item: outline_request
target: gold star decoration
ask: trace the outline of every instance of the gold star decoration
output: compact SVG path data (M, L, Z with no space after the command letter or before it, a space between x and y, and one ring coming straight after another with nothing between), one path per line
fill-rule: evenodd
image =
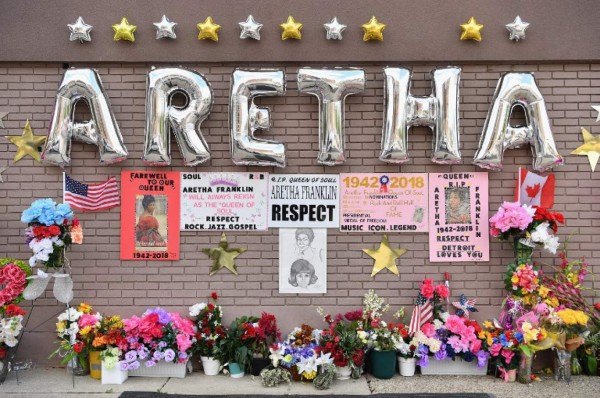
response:
M479 42L482 40L481 35L481 31L485 26L482 24L478 24L474 17L471 17L466 24L461 24L462 32L459 40L474 40Z
M399 277L399 272L396 263L396 259L405 254L407 250L403 248L393 249L389 244L387 235L384 235L381 243L378 249L362 249L364 252L375 260L371 276L372 277L382 270L386 268Z
M111 25L115 33L113 40L118 41L123 40L133 42L135 41L134 33L138 27L135 25L130 25L126 17L123 17L119 24Z
M383 41L383 31L386 27L386 25L382 23L379 23L375 16L373 16L368 23L361 25L364 32L363 41L367 41L374 40Z
M571 154L580 155L586 155L588 159L593 173L600 157L600 135L593 136L589 131L584 128L581 128L584 141L584 144L575 149Z
M31 128L29 120L27 120L22 136L5 136L5 138L18 147L17 151L14 158L15 163L27 155L29 155L40 163L41 159L39 149L47 138L44 136L34 136Z
M202 40L209 39L218 42L218 32L222 27L214 22L211 16L208 16L203 23L197 23L197 27L199 31L198 40Z
M293 16L289 16L286 22L280 25L282 32L282 37L281 35L282 40L290 39L294 39L301 40L301 34L300 30L302 29L303 25L302 23L296 22Z
M215 248L202 249L202 252L207 255L213 260L213 264L209 274L211 276L222 268L226 268L236 275L238 275L237 267L235 263L235 258L246 251L246 248L241 248L229 249L229 245L225 233L223 232L220 239L219 247Z

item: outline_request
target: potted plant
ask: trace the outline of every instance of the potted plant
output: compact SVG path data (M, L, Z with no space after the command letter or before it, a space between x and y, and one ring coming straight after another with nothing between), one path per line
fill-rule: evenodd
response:
M399 371L401 375L406 377L410 377L414 376L416 367L416 346L410 342L406 342L406 338L408 337L408 333L406 333L406 336L400 335L404 338L398 342L397 349L399 354L398 357L398 363Z
M334 319L329 315L325 315L324 319L328 324L328 328L322 331L319 343L318 353L323 353L330 354L336 369L336 378L342 380L352 378L357 379L360 377L362 368L364 364L366 345L360 337L358 333L362 326L361 322L363 313L361 308L358 310L336 315ZM323 317L323 311L319 307L318 311Z
M223 312L221 307L216 304L218 297L216 292L211 292L212 304L209 300L209 304L203 302L192 305L189 309L190 316L194 318L194 321L199 330L196 333L196 342L194 345L194 352L199 354L203 369L205 374L211 376L218 375L222 368L221 362L222 356L219 350L219 341L226 338L226 331L222 324L222 320Z
M91 342L90 359L90 365L91 373L93 373L95 367L99 366L102 384L121 384L127 377L127 371L122 371L118 365L121 358L122 352L118 347L122 347L126 345L125 334L123 329L124 324L120 316L114 315L112 316L104 316L99 322L93 333L90 337Z
M277 325L275 315L263 312L260 318L251 317L248 321L242 324L243 333L241 339L247 343L253 356L252 361L252 374L258 376L262 369L269 365L269 347L280 339L281 335Z
M367 346L373 349L371 356L372 364L371 373L376 377L380 379L389 379L395 374L396 366L396 351L400 343L403 339L402 334L409 335L402 323L395 324L386 322L378 319L374 319L371 324L372 328L368 335Z
M106 385L106 384L110 385L114 384L118 385L121 384L128 379L128 370L121 368L120 360L123 358L123 352L117 347L108 346L107 348L100 353L101 365L101 384Z
M121 370L129 370L129 376L168 377L185 377L188 362L192 353L192 347L195 342L195 334L194 325L191 320L183 318L177 313L170 313L158 307L146 311L141 318L136 316L123 320L126 340L124 359L121 363Z
M230 326L226 330L226 338L218 340L217 344L219 353L224 364L228 366L231 377L242 377L245 372L251 370L253 356L252 345L253 341L246 336L246 330L244 325L248 323L255 323L259 319L255 317L242 316L237 318L231 322Z
M273 367L281 366L289 371L293 380L298 381L312 381L317 374L317 369L319 365L317 362L318 354L319 339L321 331L313 328L309 325L304 324L299 327L294 328L285 341L280 343L271 344L269 357Z

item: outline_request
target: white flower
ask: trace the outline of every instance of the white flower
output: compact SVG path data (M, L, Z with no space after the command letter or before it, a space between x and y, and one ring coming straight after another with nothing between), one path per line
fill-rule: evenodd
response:
M549 223L545 222L536 227L536 228L531 234L531 238L534 242L538 243L542 243L549 239L551 235L549 233Z
M277 367L281 359L282 360L284 356L284 354L283 356L285 350L283 346L283 345L278 343L276 347L277 348L270 347L269 349L271 354L269 356L274 367Z
M64 321L75 322L79 320L79 319L83 314L83 312L77 311L77 310L73 308L69 308L66 310L58 316L58 321Z
M440 312L439 316L441 320L445 323L449 317L451 315L447 312Z
M189 307L189 314L191 317L195 317L199 315L201 311L205 308L207 304L205 303L198 303Z
M428 343L430 352L435 353L436 353L440 350L441 346L441 341L438 340L433 338L430 338Z
M544 242L544 249L548 250L551 253L555 255L559 245L559 239L557 236L553 236L549 238Z
M317 366L327 364L332 364L333 362L333 358L331 358L331 353L327 353L325 354L321 352L320 356L315 360L315 362Z
M534 206L529 206L525 204L523 204L522 207L527 212L528 216L532 217L535 215L536 211L536 209L532 207Z
M444 323L438 319L435 319L433 322L435 330L437 330L443 327L444 325Z
M316 372L317 370L317 366L316 361L314 357L311 357L307 358L303 358L297 363L298 371L299 374Z

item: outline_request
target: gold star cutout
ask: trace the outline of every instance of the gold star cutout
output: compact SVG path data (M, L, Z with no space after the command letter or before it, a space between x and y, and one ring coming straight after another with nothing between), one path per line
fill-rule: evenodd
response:
M375 16L373 16L368 23L361 25L364 32L363 41L367 41L374 40L383 41L383 31L386 27L386 25L378 22Z
M227 238L224 232L223 232L220 239L219 247L215 248L202 249L202 252L207 255L213 260L213 264L209 274L211 276L222 268L226 268L236 275L238 275L237 268L235 262L235 258L247 250L246 248L241 248L229 249Z
M5 138L18 147L17 153L15 154L14 161L15 163L24 157L24 156L29 155L37 161L40 162L41 159L39 149L47 138L44 136L34 136L30 124L29 120L27 120L22 136L5 136Z
M461 24L462 32L459 40L474 40L479 42L482 40L480 31L484 28L484 24L478 24L474 17L471 17L466 24Z
M584 128L581 128L584 141L584 144L575 149L571 154L580 155L586 155L588 159L593 173L600 157L600 135L593 136L589 131Z
M135 41L134 34L138 26L129 24L129 23L126 17L123 17L119 24L111 25L115 33L113 40L118 41L123 40L133 42Z
M362 249L364 252L375 260L371 276L372 277L380 271L386 268L399 277L399 272L395 262L397 258L398 258L407 252L407 250L402 248L396 249L391 248L389 244L387 235L384 235L381 243L378 249Z
M280 25L282 31L282 40L290 39L294 39L301 40L301 34L300 30L301 30L304 24L296 22L293 16L289 16L286 22Z
M222 27L214 22L211 16L208 16L203 23L198 23L197 25L198 31L199 29L198 40L210 39L218 43L218 32Z

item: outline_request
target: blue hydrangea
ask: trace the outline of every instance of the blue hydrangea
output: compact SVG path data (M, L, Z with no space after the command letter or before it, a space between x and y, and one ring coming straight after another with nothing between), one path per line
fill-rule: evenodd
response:
M49 226L50 225L54 224L55 206L55 202L51 199L40 199L33 202L31 206L22 213L21 221L25 223L39 222Z
M55 224L59 225L63 223L65 219L69 220L69 221L73 219L74 215L72 210L69 204L65 203L61 204L59 204L56 208L55 212L54 221Z

